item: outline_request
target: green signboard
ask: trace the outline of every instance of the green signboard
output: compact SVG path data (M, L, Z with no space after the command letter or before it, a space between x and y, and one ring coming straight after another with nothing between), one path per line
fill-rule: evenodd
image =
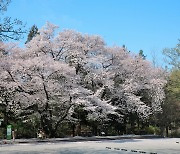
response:
M0 127L3 121L3 119L0 119Z
M12 126L11 125L7 125L7 139L10 140L11 140L12 136L12 132L11 134L12 130Z

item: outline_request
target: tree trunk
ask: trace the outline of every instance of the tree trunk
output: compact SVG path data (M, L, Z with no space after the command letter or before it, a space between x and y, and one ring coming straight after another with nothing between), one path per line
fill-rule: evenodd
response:
M170 136L169 135L169 131L168 133L169 128L170 127L166 126L166 137Z
M93 126L93 135L97 136L97 126Z
M127 118L125 116L124 121L124 125L123 123L124 127L124 134L127 134Z
M81 135L81 124L79 122L76 127L76 135L79 136Z
M138 132L137 132L139 136L140 132L140 122L138 117L137 121L138 127Z
M75 135L75 124L73 124L72 127L72 134L74 138Z

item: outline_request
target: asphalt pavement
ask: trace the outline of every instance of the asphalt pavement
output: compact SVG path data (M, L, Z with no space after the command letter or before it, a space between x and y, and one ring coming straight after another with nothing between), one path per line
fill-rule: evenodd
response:
M99 136L85 137L77 136L73 137L59 138L50 138L40 139L36 138L26 139L20 139L10 140L4 139L0 139L0 144L11 144L28 143L42 143L49 142L53 143L60 142L76 142L83 141L81 142L86 141L96 141L109 140L113 140L130 139L146 139L159 138L163 138L162 136L152 135L136 135L133 134L129 135L113 136Z

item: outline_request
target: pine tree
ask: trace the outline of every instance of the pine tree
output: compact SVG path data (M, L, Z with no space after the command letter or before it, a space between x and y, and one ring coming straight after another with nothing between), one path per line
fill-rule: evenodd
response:
M33 25L30 30L28 35L27 40L25 43L25 44L31 41L33 37L35 37L38 33L39 35L38 29L36 25Z
M141 58L145 60L146 58L145 54L144 56L143 50L140 50L139 52L139 56L143 57Z

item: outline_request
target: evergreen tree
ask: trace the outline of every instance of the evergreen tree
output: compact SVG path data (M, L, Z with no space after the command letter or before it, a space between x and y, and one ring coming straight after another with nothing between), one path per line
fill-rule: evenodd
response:
M139 52L139 56L140 56L144 59L146 59L146 57L143 52L143 50L140 50Z
M175 137L173 136L179 137L180 135L177 130L179 129L180 123L180 70L173 70L170 75L169 78L168 83L165 90L166 94L166 99L164 103L163 102L162 110L163 108L162 114L159 115L158 122L160 127L162 131L166 130L165 133L167 137L170 135L172 136L170 137ZM169 135L169 130L171 130L171 135L170 133ZM176 133L177 134L172 134L172 133Z
M25 44L31 41L33 37L35 37L38 33L39 35L38 29L36 25L33 25L30 30L28 35L27 42L26 40Z

